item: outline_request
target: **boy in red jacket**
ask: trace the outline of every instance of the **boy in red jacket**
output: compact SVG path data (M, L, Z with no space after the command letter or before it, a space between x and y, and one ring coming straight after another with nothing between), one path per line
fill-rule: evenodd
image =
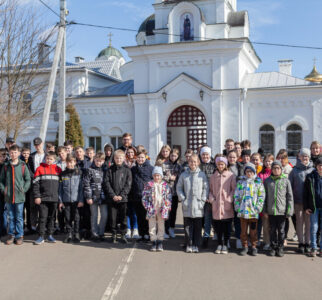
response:
M37 169L34 176L33 187L33 194L36 205L39 205L39 235L38 239L34 242L35 246L44 243L44 239L46 231L46 224L48 235L47 242L54 243L56 242L52 235L54 231L54 218L55 218L58 200L59 182L59 176L62 170L55 164L56 158L56 154L53 152L49 152L46 157L46 163L42 163Z

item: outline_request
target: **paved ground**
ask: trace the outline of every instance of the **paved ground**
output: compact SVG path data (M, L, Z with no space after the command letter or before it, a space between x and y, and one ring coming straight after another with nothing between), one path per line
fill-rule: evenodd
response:
M178 229L180 236L165 243L165 251L161 253L149 253L147 244L138 244L132 243L125 247L121 245L113 246L107 242L98 244L85 241L77 245L64 244L60 241L55 244L46 244L39 246L33 246L30 238L21 246L0 244L0 300L13 299L118 299L143 300L156 299L280 299L322 299L322 258L311 259L302 255L294 254L295 244L289 245L285 258L272 258L262 254L257 257L240 257L234 252L226 256L213 254L212 249L198 254L187 254L182 251L182 228ZM216 243L212 242L210 246L214 248Z

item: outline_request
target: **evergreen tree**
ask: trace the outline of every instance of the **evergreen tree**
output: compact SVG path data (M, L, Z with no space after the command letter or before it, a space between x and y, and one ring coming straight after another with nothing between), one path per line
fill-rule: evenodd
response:
M69 103L66 107L66 112L69 113L69 121L66 121L65 125L66 127L66 140L70 140L72 141L74 146L79 146L84 147L84 139L81 125L80 120L80 118L73 104Z

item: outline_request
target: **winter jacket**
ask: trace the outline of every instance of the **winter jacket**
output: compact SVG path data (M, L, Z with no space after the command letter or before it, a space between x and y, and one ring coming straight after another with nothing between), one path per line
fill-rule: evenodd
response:
M114 146L111 144L107 144L103 147L105 148L106 147L110 147L112 150L111 156L109 157L106 156L105 159L105 163L104 163L106 168L108 168L113 164L114 158Z
M176 196L176 185L179 179L179 177L182 171L181 165L177 161L173 163L170 160L162 164L163 176L164 174L163 178L168 184L169 185L171 190L172 196ZM169 178L172 176L176 176L176 178L174 181Z
M35 165L35 157L37 153L36 151L32 153L31 153L29 157L28 164L32 173L35 174L36 170ZM45 153L42 163L45 163L46 158L46 154Z
M214 220L219 220L233 218L234 216L234 203L233 198L236 186L236 177L233 173L229 171L225 171L221 174L217 171L210 177L209 184L209 202L212 203L212 215Z
M258 176L262 181L264 183L266 179L270 177L271 175L272 170L270 169L265 169L264 172L259 173Z
M41 163L41 164L37 169L34 176L33 187L33 195L34 199L41 198L41 202L58 202L59 180L59 175L61 174L61 170L56 164L49 165L45 163Z
M306 177L304 185L303 206L304 210L310 209L313 213L315 212L317 208L320 209L322 208L322 179L320 175L318 173L316 169L306 176Z
M29 160L26 161L24 157L21 155L20 158L21 161L25 162L25 163L28 168L30 174L31 180L34 176L34 173L33 173L29 164Z
M64 161L64 162L59 159L57 163L57 166L61 168L62 171L65 171L66 169L66 161Z
M1 170L0 179L0 189L2 194L3 192L5 202L13 204L18 203L25 203L25 193L29 190L31 183L31 179L29 169L23 161L19 160L17 165L11 164L11 161L5 163Z
M207 178L204 172L202 172L198 167L197 170L193 171L192 172L190 168L181 174L178 181L176 190L179 199L182 203L183 216L191 218L198 218L203 217L204 213L204 206L206 201L208 197L209 190L209 186Z
M153 168L148 160L146 160L142 165L138 165L138 164L131 169L132 175L132 179L133 181L131 193L133 197L130 198L134 200L135 201L141 201L142 195L143 189L144 191L144 186L145 184L153 179L152 174Z
M200 166L200 170L205 173L205 175L207 176L208 182L210 178L213 175L216 170L216 166L214 162L212 161L214 160L210 160L210 162L206 163L201 162Z
M259 215L263 208L265 196L265 190L262 182L259 177L253 178L248 178L244 176L237 182L237 186L235 190L234 197L234 201L235 211L237 212L237 216L241 218L247 219L251 219L255 218L258 219Z
M243 165L241 163L237 162L235 165L231 165L230 164L229 169L235 176L237 181L238 177L245 175L243 173Z
M296 165L293 169L289 176L289 179L291 183L293 191L294 202L297 204L303 204L304 183L306 178L307 174L310 174L313 170L313 165L311 161L308 166L302 165L301 161L297 161Z
M103 188L103 182L105 174L103 166L101 167L97 167L93 162L91 166L89 169L88 169L84 171L83 184L84 194L84 198L86 201L92 199L94 203L101 204L106 204L106 200Z
M145 183L144 189L142 195L142 203L144 207L147 211L147 218L149 219L155 216L158 212L156 211L154 203L155 203L155 188L154 181L151 181L146 184ZM162 200L160 208L160 212L162 217L162 219L168 219L170 210L171 210L171 206L172 196L170 186L164 181L162 181L162 190L161 192L162 196Z
M116 203L124 203L128 202L128 196L131 190L132 182L132 177L131 170L125 164L119 165L114 164L107 170L104 179L103 185L106 198L108 202L114 203L113 196L121 196L122 200Z
M78 168L84 172L85 170L90 168L92 164L92 163L89 158L90 157L85 156L84 159L85 160L78 160L77 158L77 164Z
M264 186L265 188L265 200L264 204L263 213L267 213L269 215L279 216L280 215L284 215L287 217L291 217L294 212L294 206L293 195L291 186L290 182L285 174L281 174L283 175L277 177L275 176L271 176L265 180Z
M59 191L59 203L63 203L84 202L83 195L83 187L82 172L80 169L76 168L77 169L66 169L62 172L60 176Z

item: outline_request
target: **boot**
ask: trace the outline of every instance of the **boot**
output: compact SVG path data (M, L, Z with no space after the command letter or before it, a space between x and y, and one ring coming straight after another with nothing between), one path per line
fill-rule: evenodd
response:
M116 234L112 234L111 241L111 243L116 244L117 243L117 239Z
M284 256L284 252L283 247L278 247L276 252L276 256L279 257L283 257Z
M80 234L79 233L75 233L74 240L75 243L79 243L81 241Z
M297 251L298 253L303 254L305 253L305 249L304 244L299 244Z
M68 233L65 238L63 242L66 243L70 243L72 240L72 234L70 233Z

